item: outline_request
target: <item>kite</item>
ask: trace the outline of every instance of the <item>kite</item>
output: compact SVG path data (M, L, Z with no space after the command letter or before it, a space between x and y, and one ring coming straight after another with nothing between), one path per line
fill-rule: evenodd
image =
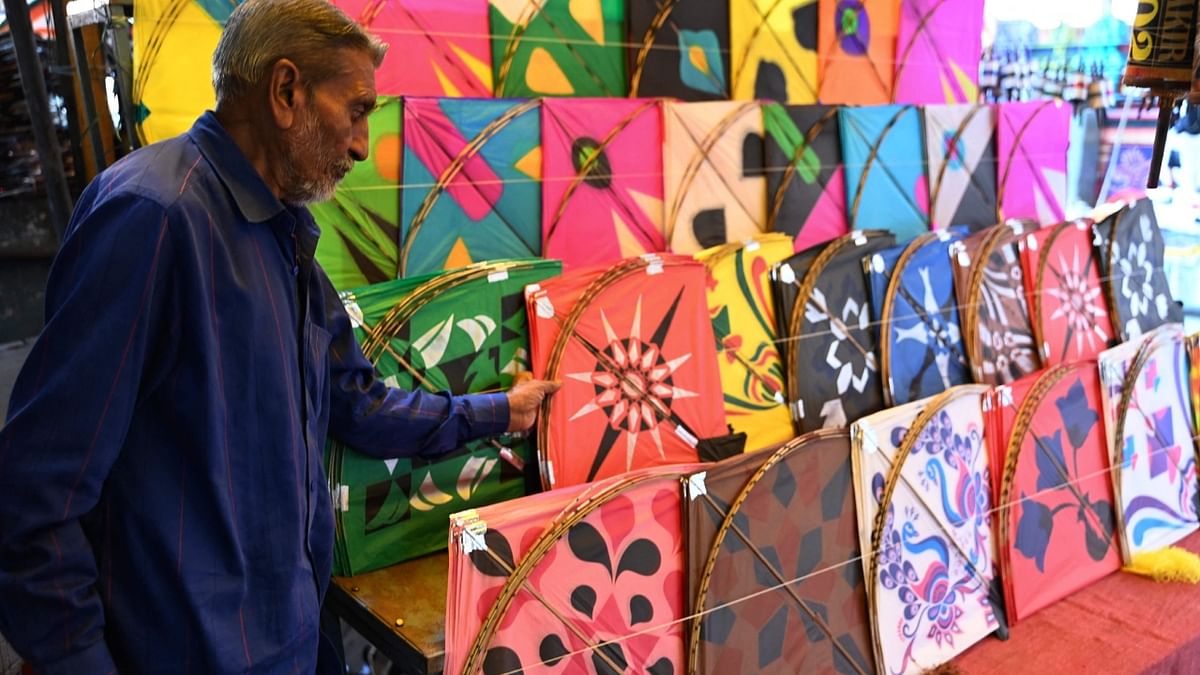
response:
M666 216L665 220L670 249L675 253L694 254L705 248L752 237L766 229L766 181L763 175L763 122L757 103L715 101L692 103L664 103L665 141L663 148Z
M865 588L858 560L860 556L848 434L844 429L813 432L770 451L742 455L712 465L685 478L684 539L687 545L687 596L691 602L688 645L689 673L801 672L874 673Z
M904 0L900 5L894 81L894 101L898 103L921 104L954 103L974 103L979 99L978 90L979 63L982 52L981 38L984 21L984 0Z
M880 372L885 403L890 406L905 404L937 394L956 385L968 383L971 377L962 336L953 284L953 274L948 264L950 247L958 240L959 231L943 230L937 233L926 233L908 244L878 252L866 261L872 318L880 330Z
M786 406L784 368L776 331L775 310L769 278L770 269L793 254L793 242L787 235L771 233L740 243L731 243L705 250L695 256L707 266L708 314L711 320L724 394L726 420L733 430L747 433L746 451L754 451L792 438L791 420Z
M731 46L732 98L742 100L771 100L782 103L803 104L816 102L818 91L817 35L818 13L817 0L733 0L730 4L730 36Z
M1043 228L1026 235L1021 252L1022 269L1033 331L1043 365L1051 366L1074 361L1094 359L1108 346L1114 335L1102 291L1098 268L1092 249L1091 220L1081 219Z
M984 422L980 404L987 386L961 385L931 398L870 415L851 426L853 471L858 508L860 548L872 553L863 557L878 673L916 674L947 662L1004 625L1002 599L994 583L995 567L989 482L989 456L984 443Z
M845 108L839 113L843 159L845 164L847 219L851 228L874 227L888 229L903 243L929 230L927 181L923 159L925 150L920 112L916 106L877 106L865 108Z
M334 4L370 32L391 46L376 73L376 86L380 95L401 96L490 97L492 93L492 70L487 0L458 0L451 2L440 0L334 0Z
M1200 528L1197 511L1199 495L1197 480L1197 460L1189 393L1187 343L1180 325L1167 324L1131 341L1100 354L1099 367L1104 405L1104 423L1113 471L1112 477L1123 564L1129 565L1136 554L1163 549Z
M997 105L997 207L996 222L1014 218L1029 218L1043 225L1061 222L1064 218L1067 190L1066 167L1071 109L1060 100L1004 103Z
M623 258L665 250L666 244L662 224L662 155L658 152L646 152L646 148L658 149L662 144L660 104L652 100L608 99L545 99L542 104L543 158L543 256L562 260L568 269L578 265L613 263Z
M1008 614L1013 624L1121 567L1114 525L1113 496L1103 425L1100 418L1101 390L1094 360L1056 366L992 390L984 405L993 464L998 467L997 546Z
M742 447L728 449L720 440L726 432L715 344L704 293L705 270L702 264L680 256L647 256L625 260L611 267L583 268L527 290L526 300L532 328L532 358L535 377L563 382L562 389L544 402L536 425L543 484L547 489L589 482L644 467L722 458Z
M1153 203L1146 197L1130 203L1109 205L1098 210L1101 214L1108 210L1117 209L1115 213L1098 219L1094 229L1099 269L1114 327L1123 341L1129 341L1165 323L1180 323L1184 320L1180 306L1174 301L1164 271L1165 243L1157 222Z
M1190 335L1187 339L1190 369L1189 385L1191 404L1192 402L1193 435L1200 446L1200 333Z
M681 477L696 468L696 464L634 472L589 485L571 487L453 515L451 528L449 584L446 617L446 672L497 675L554 669L558 672L607 674L624 673L631 667L651 673L684 673L685 553L682 540Z
M1033 224L1023 221L1010 221L973 234L951 248L956 294L961 311L962 337L975 382L995 385L1008 383L1041 368L1028 309L1016 242L1023 235L1036 228Z
M142 0L134 7L134 21L138 27L133 32L133 100L136 111L137 130L141 144L146 145L186 133L203 112L216 107L209 64L226 21L241 1L216 2L205 0ZM183 67L183 64L205 64L206 67Z
M516 374L528 370L528 333L523 301L523 286L555 276L561 268L556 261L531 260L491 263L433 276L396 280L341 294L364 354L375 366L377 376L389 386L459 394L502 391L510 387ZM524 463L533 459L527 440L503 436L474 442L436 459L419 458L384 460L369 457L335 441L327 448L326 469L336 511L335 575L354 575L444 548L449 514L463 509L517 497L525 493Z
M404 149L399 267L400 276L409 276L466 266L476 261L541 256L541 188L542 162L537 101L409 98L404 101Z
M768 103L762 106L765 131L765 166L769 211L767 230L787 233L794 237L797 252L846 234L850 230L846 220L845 195L845 180L836 106L790 106Z
M975 230L996 224L996 186L994 133L996 129L994 107L987 105L929 105L924 107L924 127L929 179L929 214L932 228L939 229L963 224Z
M780 338L783 342L788 400L796 430L801 434L818 429L843 427L863 416L882 409L884 402L878 366L878 331L872 322L862 261L883 250L895 246L895 237L884 231L856 231L825 244L803 251L780 264L771 272Z
M504 97L583 96L621 97L628 91L625 59L625 0L489 0L491 23L495 95Z
M388 281L397 278L400 210L401 138L401 103L399 99L383 99L370 117L370 148L368 161L357 162L338 186L332 200L309 205L310 212L322 231L315 256L337 290L345 290Z
M680 2L676 0L628 0L628 34L631 45L629 52L630 97L663 96L688 101L728 99L729 89L726 56L729 52L729 5L723 2Z
M895 0L818 0L819 74L819 101L825 104L874 105L889 103L891 99L899 7Z

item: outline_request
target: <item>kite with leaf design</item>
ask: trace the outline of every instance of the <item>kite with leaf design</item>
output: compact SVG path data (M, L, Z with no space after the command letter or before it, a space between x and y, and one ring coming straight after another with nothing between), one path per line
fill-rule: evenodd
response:
M672 0L628 0L628 20L630 97L664 96L690 101L727 99L729 92L728 58L729 46L729 8L728 3Z
M1114 520L1113 495L1103 423L1098 411L1102 403L1099 379L1095 360L1052 367L993 390L986 399L987 433L993 465L997 467L997 546L1009 618L1015 623L1116 570L1121 564Z
M797 252L846 234L849 229L846 219L845 180L838 121L839 107L814 105L794 106L767 103L762 106L765 131L765 155L764 164L768 187L768 230L786 233L793 236Z
M392 281L342 293L364 355L375 365L377 376L393 387L459 394L505 391L519 373L529 370L528 331L523 298L523 286L555 276L561 268L556 261L532 260L483 264L444 274ZM375 460L335 441L328 446L326 463L331 492L335 498L336 574L353 575L444 548L450 512L520 496L525 490L524 464L532 459L529 443L520 437L477 440L434 460L420 459Z

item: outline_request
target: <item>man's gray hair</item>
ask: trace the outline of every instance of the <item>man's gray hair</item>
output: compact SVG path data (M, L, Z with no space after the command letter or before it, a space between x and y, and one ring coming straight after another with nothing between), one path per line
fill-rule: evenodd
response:
M294 62L306 79L315 83L336 75L335 66L329 55L332 49L360 49L372 55L376 68L382 61L388 46L365 31L341 10L325 0L248 0L234 10L225 26L213 56L213 83L217 104L245 94L263 81L276 62L285 58Z

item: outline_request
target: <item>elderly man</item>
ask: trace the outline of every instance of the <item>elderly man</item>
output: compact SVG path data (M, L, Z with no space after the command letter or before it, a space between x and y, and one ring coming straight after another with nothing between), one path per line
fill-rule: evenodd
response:
M321 455L327 433L365 452L384 458L442 454L476 437L530 428L540 402L556 385L530 381L505 394L462 396L393 391L374 379L334 290L313 256L319 232L304 204L330 197L337 182L368 153L368 114L375 104L374 74L385 48L324 0L249 0L232 14L212 63L217 104L184 135L137 151L94 180L81 197L47 288L47 324L16 384L7 425L0 433L0 630L40 673L311 673L317 665L319 608L330 575L333 522Z

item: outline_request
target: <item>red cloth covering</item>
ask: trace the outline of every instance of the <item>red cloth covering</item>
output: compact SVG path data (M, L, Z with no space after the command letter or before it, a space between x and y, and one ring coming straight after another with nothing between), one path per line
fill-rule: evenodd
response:
M1012 673L1035 672L1067 674L1086 673L1200 673L1200 593L1200 586L1176 583L1159 583L1147 578L1127 573L1115 573L1013 626L1008 642L990 639L976 645L954 661L965 675L1008 675ZM1194 533L1177 544L1194 552L1200 552L1200 533Z

